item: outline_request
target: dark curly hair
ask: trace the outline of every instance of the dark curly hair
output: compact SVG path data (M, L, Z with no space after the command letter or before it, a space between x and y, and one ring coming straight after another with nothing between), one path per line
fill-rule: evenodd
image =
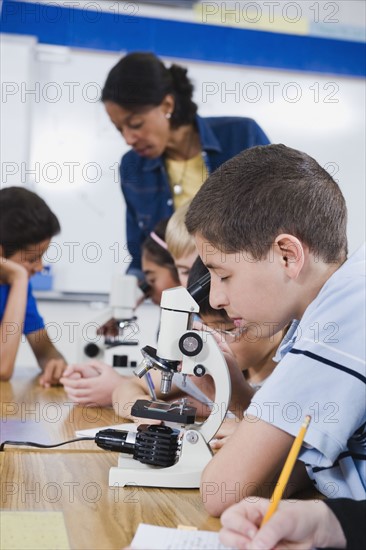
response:
M168 69L157 56L149 52L133 52L122 58L111 70L108 75L102 91L101 102L111 101L127 110L138 112L149 106L159 106L166 95L171 94L175 101L175 107L170 122L172 127L176 128L182 125L193 123L198 106L192 101L193 86L187 75L187 69L173 63Z

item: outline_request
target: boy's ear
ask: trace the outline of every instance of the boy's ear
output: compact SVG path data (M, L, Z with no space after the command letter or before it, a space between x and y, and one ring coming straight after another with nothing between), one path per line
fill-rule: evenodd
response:
M292 279L297 279L304 265L305 257L305 252L304 247L300 240L289 234L280 234L275 240L275 245L279 254L282 258L283 265L286 270L287 276Z

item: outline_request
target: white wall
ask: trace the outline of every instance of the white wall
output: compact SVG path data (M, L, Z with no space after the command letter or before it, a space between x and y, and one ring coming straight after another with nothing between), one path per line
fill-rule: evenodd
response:
M190 72L197 83L197 100L201 104L200 111L203 115L216 114L237 114L254 118L266 132L272 143L282 143L304 151L312 156L331 173L338 182L346 199L349 211L348 235L350 251L354 251L365 239L365 124L365 81L361 79L342 78L338 76L222 66L208 67L197 63Z
M126 146L108 119L103 106L96 99L99 87L120 55L30 44L28 55L32 61L28 64L17 64L18 47L13 36L10 41L3 34L2 49L6 44L7 62L1 73L2 81L18 82L20 91L3 102L3 131L12 146L5 148L2 156L3 168L16 161L19 172L2 183L29 185L45 198L60 219L63 230L47 254L47 258L53 265L55 276L55 289L70 292L108 292L112 273L124 269L129 262L125 244L124 219L125 209L118 182L117 164ZM313 156L335 176L344 192L350 212L349 237L351 252L361 243L365 234L365 187L364 183L365 119L365 89L363 80L331 76L259 69L177 60L189 68L189 73L196 86L195 97L202 115L232 115L253 117L267 133L272 142L280 142L303 150ZM26 108L31 114L29 129L25 123L20 129L13 121L18 109ZM31 82L34 87L32 94L21 94ZM26 135L30 134L28 162Z

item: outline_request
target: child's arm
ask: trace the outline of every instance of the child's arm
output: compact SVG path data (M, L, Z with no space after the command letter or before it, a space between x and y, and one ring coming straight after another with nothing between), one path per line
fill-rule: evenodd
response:
M46 387L59 384L59 381L66 366L66 362L64 358L56 348L55 348L48 335L46 329L41 329L27 334L27 338L32 349L43 372L43 373L40 379L40 384Z
M229 410L238 418L242 419L244 412L249 406L252 398L255 392L248 382L244 379L243 373L239 368L236 360L230 349L230 353L223 352L227 364L231 382L231 395L229 405Z
M0 257L0 283L10 285L10 289L0 327L0 380L5 381L9 380L13 373L16 356L21 338L22 332L22 325L24 320L27 301L28 283L28 278L27 271L19 264L10 260Z
M201 481L201 492L204 505L209 514L216 516L220 516L224 510L233 504L249 496L256 495L268 498L272 495L274 484L281 471L294 439L291 435L253 416L246 416L234 433L209 463L203 473ZM303 464L298 462L290 482L286 497L304 487L304 482L307 478Z

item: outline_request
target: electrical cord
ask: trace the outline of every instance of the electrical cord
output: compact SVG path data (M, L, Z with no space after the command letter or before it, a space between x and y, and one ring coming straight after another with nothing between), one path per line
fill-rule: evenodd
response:
M12 440L5 441L0 444L0 451L1 453L4 449L5 445L9 445L28 446L40 448L52 448L75 442L80 441L88 440L95 441L95 437L81 437L83 438L78 438L52 445L47 445L33 442L17 441L10 441Z
M28 446L48 449L61 446L69 443L88 440L95 441L96 445L105 450L129 454L136 460L145 463L162 467L172 466L178 460L179 440L179 430L161 425L139 425L137 432L132 432L108 428L100 431L93 437L82 437L51 445L47 445L33 442L19 441L5 441L0 444L0 452L4 450L5 445L11 445Z

